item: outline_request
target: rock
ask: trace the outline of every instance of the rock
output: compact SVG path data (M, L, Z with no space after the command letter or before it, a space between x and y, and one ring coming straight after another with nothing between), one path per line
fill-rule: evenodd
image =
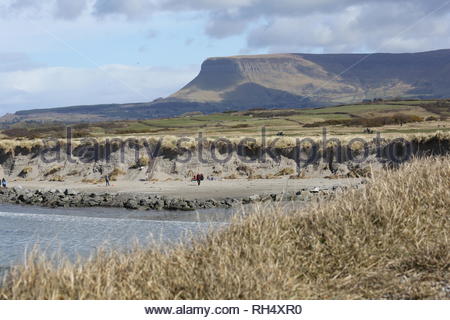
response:
M184 211L189 211L194 209L192 207L187 201L183 200L179 200L178 202L177 200L176 206L173 208L176 209Z
M139 208L139 206L136 200L134 199L130 199L124 203L124 206L125 208L135 210Z
M78 194L78 192L73 190L66 189L64 192L65 195L70 196L74 196Z
M141 207L148 208L150 205L150 200L148 199L140 199L139 202L139 206Z
M21 202L26 203L29 201L29 197L27 195L23 194L22 194L20 195L19 195L17 199Z
M348 166L342 163L338 163L334 164L335 169L335 173L340 176L345 176L349 174L350 172Z
M304 201L320 197L329 198L333 193L348 189L348 186L335 185L328 188L317 187L313 188L302 188L301 190L279 194L274 193L270 194L255 194L248 197L240 198L230 198L222 199L218 201L214 199L202 200L190 200L174 198L168 198L164 196L156 195L137 195L130 193L115 194L106 192L98 193L88 193L78 192L70 189L45 191L43 190L31 190L15 188L5 189L0 189L0 202L7 203L11 203L46 206L51 207L109 207L124 208L135 210L139 209L156 210L181 210L185 211L189 210L215 208L230 208L237 205L254 203L266 201ZM365 179L351 186L351 188L363 187L367 180Z
M164 207L164 201L163 201L159 199L154 199L150 204L150 208L156 210L162 210Z
M310 190L310 193L312 193L316 194L320 192L320 188L318 187L313 188L315 189Z

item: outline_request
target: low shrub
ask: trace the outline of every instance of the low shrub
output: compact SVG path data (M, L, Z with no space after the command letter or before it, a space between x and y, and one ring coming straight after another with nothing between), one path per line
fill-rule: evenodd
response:
M31 167L27 167L23 169L18 175L19 177L24 178L28 177L28 176L33 170L33 168Z
M231 174L223 178L229 180L239 179L239 176L235 174Z
M76 170L72 170L66 175L69 176L75 176L80 174L80 171Z
M65 181L64 177L63 177L59 175L56 175L52 177L48 180L51 182L63 182Z
M281 176L292 175L296 172L295 171L293 168L284 168L282 169L274 175L277 176Z
M244 164L241 164L237 166L236 169L237 170L239 174L244 175L250 176L254 173L254 169Z
M109 176L111 181L117 181L118 177L121 176L125 175L126 173L126 172L119 168L114 168L112 172L111 172Z
M55 166L51 168L44 173L44 176L47 177L51 175L53 175L62 170L63 167L59 166Z
M147 157L140 157L136 162L136 163L131 166L130 169L137 169L148 166L150 162L150 159Z

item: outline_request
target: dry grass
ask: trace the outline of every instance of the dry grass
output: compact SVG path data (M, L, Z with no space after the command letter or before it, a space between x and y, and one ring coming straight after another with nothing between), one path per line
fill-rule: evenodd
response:
M45 177L47 177L55 174L62 170L64 168L61 166L53 166L53 167L47 170L44 174Z
M103 178L97 179L84 178L80 181L83 183L88 184L99 184L105 181L104 180Z
M52 177L47 181L54 182L64 182L65 180L65 178L64 177L59 175L56 175Z
M307 209L290 212L274 209L261 209L240 221L236 221L223 231L214 233L188 247L181 245L164 252L158 249L137 249L129 254L114 253L110 254L102 253L90 261L82 264L65 263L57 266L43 260L30 258L25 266L16 267L0 292L0 297L7 299L385 299L449 299L450 245L449 241L450 219L450 158L418 160L395 171L378 172L366 188L350 191L329 202L318 203Z
M150 159L147 157L140 157L136 162L136 163L131 166L130 169L137 169L148 166L150 162Z
M32 167L26 167L17 175L22 178L27 178L27 177L31 172L32 174L33 169Z
M82 173L78 170L72 170L66 175L69 176L76 176L81 174Z
M289 175L289 176L294 174L295 173L295 169L291 168L284 168L279 171L279 172L274 175L277 176L284 176Z
M117 181L120 175L121 176L126 175L126 172L123 170L119 168L114 168L112 172L111 172L109 176L111 181Z
M223 178L227 180L233 180L238 179L241 177L239 176L238 175L233 173L227 176Z
M134 135L128 135L108 137L97 137L98 145L105 145L107 139L111 141L115 144L119 141L137 140L144 153L144 140L152 145L156 145L158 141L162 141L161 146L161 151L181 149L195 150L198 144L195 133L192 136L183 136L184 141L180 142L179 137L171 135L156 136ZM273 148L285 149L297 147L297 137L302 141L302 147L306 148L311 147L311 141L315 142L321 149L323 145L322 136L322 132L318 130L317 134L302 134L297 136L285 137L276 137L268 136L264 144ZM432 139L443 142L450 140L450 132L437 130L433 132L413 133L383 133L381 137L387 140L381 143L387 144L394 139L403 138L409 141L423 143ZM30 140L24 139L0 139L0 151L14 153L15 148L20 148L29 150L42 148L44 144L42 140L34 139ZM357 138L361 138L370 143L377 136L370 134L336 134L329 132L327 136L327 140L338 138L342 146L346 146L352 141L351 149L356 150L361 150L364 145L360 142L351 140ZM252 134L253 141L246 140L250 136L240 135L235 135L229 136L225 134L224 137L229 138L234 149L239 145L244 146L252 150L259 150L263 143L260 134ZM149 157L144 155L133 167L141 166L145 167L149 162ZM215 137L204 137L203 144L205 148L209 148L215 140ZM72 149L82 145L82 139L72 139ZM61 139L57 141L63 149L66 145L66 140ZM332 147L336 145L335 141L327 141L327 148ZM218 146L225 143L217 143ZM420 128L416 131L420 132Z

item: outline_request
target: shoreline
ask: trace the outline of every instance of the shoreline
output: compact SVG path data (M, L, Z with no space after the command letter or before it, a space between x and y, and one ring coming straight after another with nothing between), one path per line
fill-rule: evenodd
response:
M244 204L273 201L306 201L316 198L326 198L338 192L351 187L356 188L365 182L361 179L340 179L336 180L322 179L305 179L299 180L277 179L275 180L245 180L207 181L199 187L188 182L176 181L152 183L132 182L110 187L90 186L79 184L74 184L69 188L55 183L44 189L38 188L39 182L13 183L8 189L0 189L0 203L38 206L55 208L59 207L70 208L97 207L114 208L122 208L132 210L171 210L190 211L199 209L222 208L230 208ZM273 190L282 190L277 193Z

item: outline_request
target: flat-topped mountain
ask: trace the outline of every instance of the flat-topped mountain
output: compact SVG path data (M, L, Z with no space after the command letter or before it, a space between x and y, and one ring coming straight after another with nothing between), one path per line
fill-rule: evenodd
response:
M165 99L159 99L153 102L118 105L79 106L62 108L22 111L2 118L4 122L31 120L88 121L166 117L180 115L187 112L198 111L209 113L230 110L239 110L258 107L309 107L358 102L365 99L384 98L450 98L450 50L439 50L430 52L395 54L378 53L374 54L276 54L210 58L205 61L198 76L179 91Z
M431 52L404 54L283 54L248 56L240 56L224 58L210 58L203 63L200 74L189 84L170 97L184 101L227 103L234 105L271 106L301 105L308 102L317 105L339 103L350 103L367 99L380 98L411 97L441 98L450 96L450 50L441 50Z

